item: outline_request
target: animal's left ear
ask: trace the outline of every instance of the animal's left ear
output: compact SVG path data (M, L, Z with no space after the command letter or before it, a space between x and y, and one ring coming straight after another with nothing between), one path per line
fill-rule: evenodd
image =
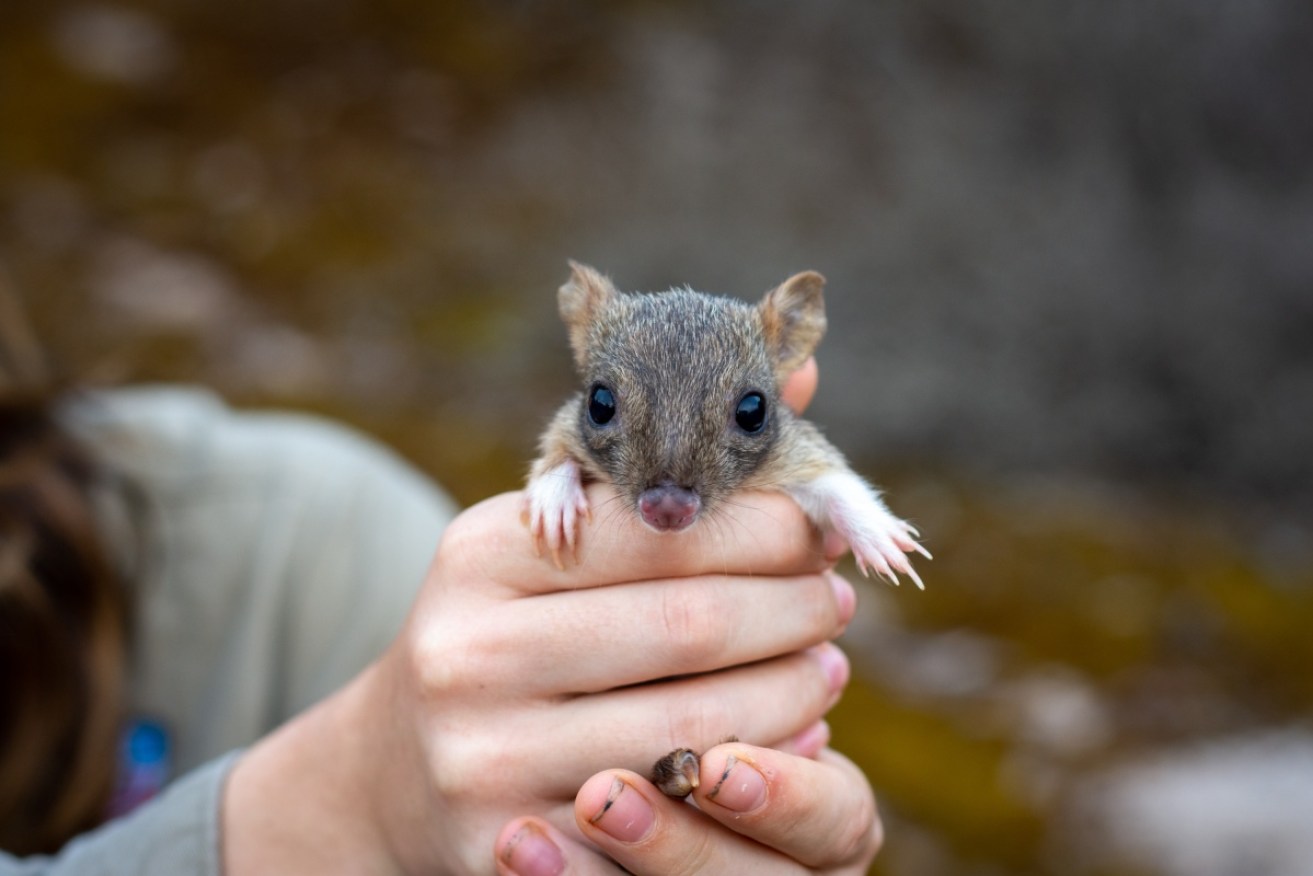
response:
M570 260L571 276L558 290L558 304L561 317L567 328L576 363L581 370L587 367L589 329L600 320L602 314L620 295L609 279L593 268Z
M778 287L767 293L758 305L766 343L773 360L776 379L781 383L800 366L812 354L826 330L823 294L825 278L817 272L807 271L791 277Z

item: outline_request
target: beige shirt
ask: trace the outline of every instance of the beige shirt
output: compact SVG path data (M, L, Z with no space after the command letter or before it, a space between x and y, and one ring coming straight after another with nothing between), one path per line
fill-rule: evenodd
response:
M81 398L67 408L65 420L121 482L98 502L104 528L134 586L137 609L130 696L133 713L160 721L170 732L176 775L255 741L291 716L343 685L385 648L400 627L455 505L433 483L384 448L342 427L303 414L234 412L212 395L199 390L161 387L110 391ZM134 814L77 841L56 858L17 862L0 854L0 873L217 873L217 802L231 757L221 759Z

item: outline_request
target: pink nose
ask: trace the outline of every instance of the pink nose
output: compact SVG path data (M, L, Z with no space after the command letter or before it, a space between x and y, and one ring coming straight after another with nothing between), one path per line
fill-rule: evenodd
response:
M701 502L696 492L680 487L667 484L648 489L640 495L638 502L640 513L646 523L659 531L680 531L691 524L699 513Z

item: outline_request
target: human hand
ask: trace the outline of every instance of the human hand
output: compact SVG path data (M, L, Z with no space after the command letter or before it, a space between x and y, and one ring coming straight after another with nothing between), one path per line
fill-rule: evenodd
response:
M494 498L466 512L449 530L408 626L387 667L407 700L392 710L411 717L413 748L400 762L420 763L433 780L420 806L406 807L389 826L408 869L474 873L488 868L496 829L517 813L534 812L557 830L572 832L575 793L591 774L616 764L638 771L675 746L709 748L728 734L786 750L815 737L817 724L848 678L846 660L828 642L852 616L853 596L848 584L824 570L831 561L794 503L781 496L753 496L736 507L732 518L682 534L680 552L630 514L606 512L613 493L594 486L592 499L601 513L581 531L581 565L563 573L534 556L512 495Z

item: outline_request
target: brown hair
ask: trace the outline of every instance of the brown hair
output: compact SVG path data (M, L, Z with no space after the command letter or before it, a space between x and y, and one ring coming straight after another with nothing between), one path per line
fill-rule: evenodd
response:
M73 836L102 822L113 786L123 698L129 609L127 595L97 530L89 496L96 474L88 455L61 429L53 408L58 392L48 377L17 302L0 277L0 847L17 855L54 851Z

